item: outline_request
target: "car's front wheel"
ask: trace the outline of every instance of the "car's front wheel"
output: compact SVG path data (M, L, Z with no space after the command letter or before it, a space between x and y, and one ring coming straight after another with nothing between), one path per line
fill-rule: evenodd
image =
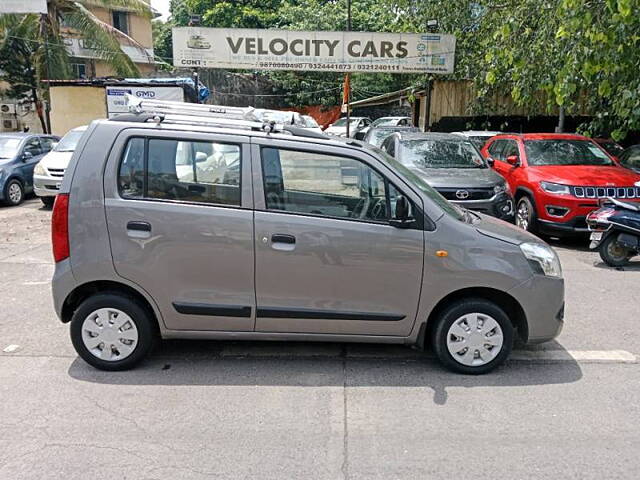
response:
M99 293L90 297L80 304L72 316L70 333L72 342L78 355L89 364L99 369L113 371L129 369L139 363L152 349L155 339L154 323L150 314L145 307L133 298L117 293Z
M523 196L518 200L515 215L515 224L519 227L530 232L535 233L537 229L537 218L534 204L529 197Z
M5 202L10 205L15 206L21 204L24 199L24 189L21 182L16 179L8 181L5 187L4 196Z
M499 306L492 302L480 298L457 301L442 311L433 330L432 343L436 355L443 365L452 371L468 374L479 374L488 373L503 363L511 352L514 334L514 329L507 315Z

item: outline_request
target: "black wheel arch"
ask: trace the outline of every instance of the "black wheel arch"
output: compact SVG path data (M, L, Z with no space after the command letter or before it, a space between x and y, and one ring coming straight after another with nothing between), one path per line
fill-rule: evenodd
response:
M439 301L431 311L426 321L421 326L418 338L418 345L422 348L426 347L436 325L438 319L441 314L448 306L457 301L474 298L483 299L494 303L504 311L511 321L520 339L526 343L528 339L528 323L525 312L520 304L514 297L503 291L488 287L470 287L451 292Z

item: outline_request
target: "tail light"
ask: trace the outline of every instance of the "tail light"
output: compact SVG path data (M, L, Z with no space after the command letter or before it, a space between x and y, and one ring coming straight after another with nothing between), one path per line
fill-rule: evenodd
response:
M56 197L52 214L52 242L54 259L56 263L66 259L70 256L68 225L68 208L69 194L59 194Z

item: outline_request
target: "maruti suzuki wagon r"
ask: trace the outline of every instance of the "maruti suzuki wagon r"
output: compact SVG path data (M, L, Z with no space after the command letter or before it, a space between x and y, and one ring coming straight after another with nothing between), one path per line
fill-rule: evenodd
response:
M183 115L144 113L93 122L82 137L68 167L54 207L52 229L55 270L53 285L54 308L62 321L70 324L71 339L78 354L88 363L103 370L126 370L144 359L158 338L364 342L413 345L433 349L440 362L454 371L472 374L489 372L507 359L516 335L528 344L549 341L558 335L563 325L564 287L559 259L553 249L536 237L505 222L452 205L415 174L379 150L355 140L334 138L294 127L227 120L222 117L202 120Z

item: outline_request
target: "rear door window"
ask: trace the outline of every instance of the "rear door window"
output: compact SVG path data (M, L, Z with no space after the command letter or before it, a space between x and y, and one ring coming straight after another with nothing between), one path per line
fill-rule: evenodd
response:
M151 138L131 138L128 143L120 165L119 178L119 192L125 198L141 198L236 206L240 206L240 188L241 154L240 145L188 140Z

